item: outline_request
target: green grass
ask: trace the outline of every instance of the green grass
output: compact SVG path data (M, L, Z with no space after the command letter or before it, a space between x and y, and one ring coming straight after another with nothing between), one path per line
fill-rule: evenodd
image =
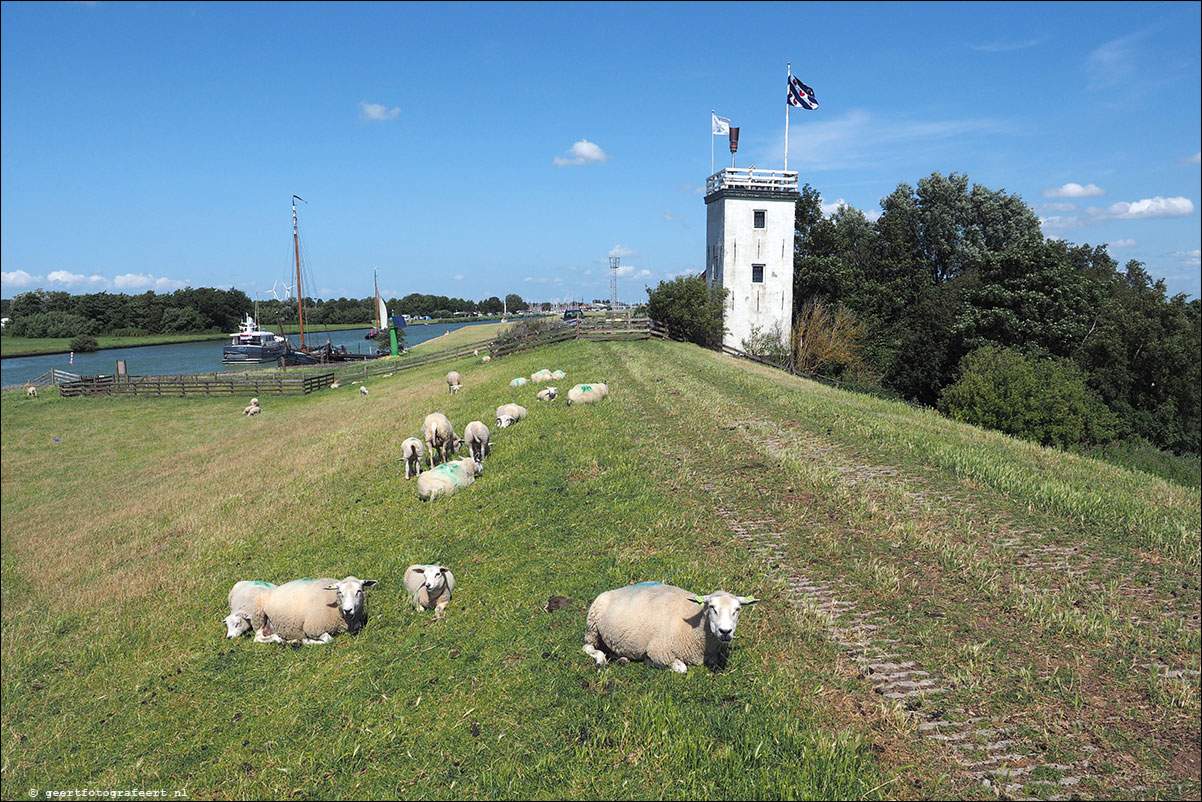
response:
M472 344L484 344L494 339L510 328L514 324L498 322L465 326L450 332L443 336L428 340L413 346L409 350L419 353L446 350Z
M586 342L481 365L471 360L373 381L368 399L352 391L264 399L264 413L253 420L238 415L242 400L3 398L3 427L3 773L5 788L186 787L189 795L210 797L629 798L857 798L881 796L895 774L870 748L871 728L843 704L851 678L830 675L837 651L782 605L763 604L745 614L725 671L692 670L685 678L635 665L598 671L581 651L586 606L598 592L633 581L657 579L705 591L721 586L758 595L775 585L712 517L706 492L680 486L668 443L654 433L640 392L618 393L596 407L541 406L507 387L509 377L551 363L580 378L616 375L635 346L597 347ZM369 625L356 636L296 651L222 639L225 594L234 580L352 574L381 580L369 593ZM481 480L455 498L423 506L395 460L401 439L417 432L425 412L441 409L460 427L509 400L526 401L532 415L516 428L495 432L496 449ZM399 584L405 566L418 561L450 564L460 581L445 620L437 621L408 607ZM449 366L466 374L467 389L449 398L442 378ZM571 597L572 607L552 614L541 609L552 593Z

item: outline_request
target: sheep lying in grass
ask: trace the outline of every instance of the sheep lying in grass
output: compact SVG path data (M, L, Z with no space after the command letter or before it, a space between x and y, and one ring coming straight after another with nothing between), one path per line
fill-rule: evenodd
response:
M741 606L755 604L756 599L736 596L721 590L702 597L677 587L655 582L646 582L604 592L597 597L589 608L586 621L586 640L583 650L602 668L610 657L631 660L645 660L657 668L670 668L679 673L685 673L689 665L714 665L721 648L732 641Z
M329 578L296 580L267 590L259 595L252 618L256 642L300 642L306 644L327 643L336 635L345 632L355 632L363 626L366 620L365 597L364 589L377 584L377 580L360 580L352 575L342 580Z
M496 420L500 428L506 428L516 423L525 417L527 413L526 408L516 404L506 404L496 409Z
M330 385L330 389L335 389L339 388L340 385L337 379L334 379Z
M433 565L411 565L404 574L404 584L410 595L416 609L435 610L435 618L440 618L443 611L451 600L455 581L454 577L450 570L443 566Z
M469 423L465 428L463 442L468 447L470 455L479 467L478 473L482 473L484 457L488 456L490 452L490 431L486 425L477 420Z
M559 380L565 378L566 374L561 370L558 369L552 372L552 380Z
M545 382L553 379L552 374L549 370L543 369L532 374L531 381L538 382Z
M607 396L609 391L606 384L597 383L595 384L578 384L569 390L567 403L570 405L574 403L587 403L596 401Z
M487 363L491 361L491 359L490 355L484 355L481 359L482 363Z
M529 380L524 377L517 377L511 381L509 387L514 388L519 387L529 382Z
M406 481L413 476L419 476L422 470L421 461L425 451L421 440L415 437L409 437L401 443L402 458L406 466Z
M261 413L261 409L259 405L259 400L256 398L252 398L249 405L243 409L242 415L252 416Z
M553 401L557 396L557 387L547 387L539 392L536 396L536 400L541 401Z
M446 379L449 393L454 394L458 392L461 388L461 377L459 373L455 371L451 371L446 375Z
M480 471L480 467L471 457L443 463L436 467L424 472L418 477L417 488L419 498L424 502L440 496L450 496L471 485Z
M452 425L447 417L441 413L430 413L424 420L422 430L422 438L427 448L429 464L433 468L436 454L441 457L440 461L445 463L455 452L462 441L455 434Z
M251 620L254 613L258 598L263 592L277 586L271 583L259 580L252 581L239 581L233 586L228 595L230 614L224 620L227 630L227 638L235 638L251 629Z

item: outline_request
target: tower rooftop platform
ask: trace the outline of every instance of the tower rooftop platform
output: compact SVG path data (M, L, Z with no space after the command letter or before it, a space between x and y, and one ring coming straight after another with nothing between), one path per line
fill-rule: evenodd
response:
M757 169L753 168L726 168L707 178L705 198L707 203L720 195L750 197L776 197L782 199L792 199L798 197L798 172Z

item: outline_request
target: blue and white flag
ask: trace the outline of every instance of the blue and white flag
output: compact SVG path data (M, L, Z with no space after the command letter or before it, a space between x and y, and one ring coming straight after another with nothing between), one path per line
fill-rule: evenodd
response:
M814 94L814 90L800 81L796 76L790 76L788 89L787 100L788 104L794 106L798 106L808 110L816 110L818 107L818 102Z
M730 119L721 117L712 112L712 135L719 135L728 134L730 129Z

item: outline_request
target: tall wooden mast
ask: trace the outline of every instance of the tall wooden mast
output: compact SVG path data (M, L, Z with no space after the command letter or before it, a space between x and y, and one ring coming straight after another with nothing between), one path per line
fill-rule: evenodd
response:
M305 348L305 339L303 317L303 291L301 281L301 272L300 267L297 216L295 201L307 202L295 194L293 196L292 209L294 236L294 246L297 276L297 287L298 309L300 332L300 342L301 348Z

